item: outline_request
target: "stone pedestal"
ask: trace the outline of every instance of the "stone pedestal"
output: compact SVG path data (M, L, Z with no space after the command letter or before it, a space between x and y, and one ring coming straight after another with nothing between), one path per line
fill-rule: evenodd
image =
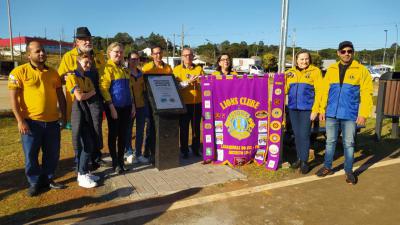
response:
M159 170L163 170L178 167L179 165L180 150L179 149L179 116L175 115L171 116L159 115L154 115L154 118L156 130L156 136L155 159L155 167Z

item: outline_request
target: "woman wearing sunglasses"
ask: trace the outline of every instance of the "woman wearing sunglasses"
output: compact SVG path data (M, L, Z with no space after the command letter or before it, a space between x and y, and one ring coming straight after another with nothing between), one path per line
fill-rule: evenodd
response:
M318 114L321 95L320 94L320 88L322 80L322 74L319 68L311 65L312 62L310 53L303 50L296 54L296 66L290 69L285 72L285 91L288 95L288 103L289 115L293 130L295 139L295 144L297 156L296 163L292 164L292 168L300 168L301 173L304 174L308 173L309 169L308 163L310 142L311 122L314 121Z

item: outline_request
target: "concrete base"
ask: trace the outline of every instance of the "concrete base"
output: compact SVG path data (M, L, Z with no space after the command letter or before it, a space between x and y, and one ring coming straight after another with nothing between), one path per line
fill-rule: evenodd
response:
M179 144L179 123L178 116L167 116L155 115L154 118L156 129L156 137L155 160L155 166L158 170L162 170L174 168L179 167L179 159L180 155Z

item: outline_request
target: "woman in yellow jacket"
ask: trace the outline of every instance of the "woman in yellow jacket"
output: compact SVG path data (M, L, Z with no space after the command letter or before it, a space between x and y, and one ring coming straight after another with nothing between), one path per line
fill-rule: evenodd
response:
M233 71L232 68L232 64L230 56L227 54L222 54L218 57L217 62L217 67L216 71L211 74L214 75L237 75L237 72Z
M107 52L109 57L100 80L100 90L103 96L106 105L105 110L109 129L108 138L108 146L112 160L112 164L115 172L119 174L123 173L126 170L124 166L124 151L128 129L129 119L135 115L135 108L134 99L132 93L132 85L129 71L123 67L123 55L124 49L121 43L115 42L108 45ZM116 152L116 145L118 145L118 152Z
M296 54L296 66L286 71L285 76L286 80L285 85L285 91L288 95L288 110L290 119L294 133L297 156L297 161L291 166L294 168L300 167L301 173L304 174L308 173L309 169L308 163L310 142L311 122L317 117L321 95L321 90L320 90L322 79L322 75L320 69L310 64L312 63L310 52L305 51L301 51Z

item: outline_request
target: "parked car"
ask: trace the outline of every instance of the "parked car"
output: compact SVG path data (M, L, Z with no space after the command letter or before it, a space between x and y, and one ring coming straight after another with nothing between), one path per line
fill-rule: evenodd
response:
M216 67L214 66L204 66L203 69L204 73L209 75L210 74L211 74L216 71Z
M378 82L380 78L381 74L380 72L375 69L371 68L368 68L369 71L371 75L374 82Z

